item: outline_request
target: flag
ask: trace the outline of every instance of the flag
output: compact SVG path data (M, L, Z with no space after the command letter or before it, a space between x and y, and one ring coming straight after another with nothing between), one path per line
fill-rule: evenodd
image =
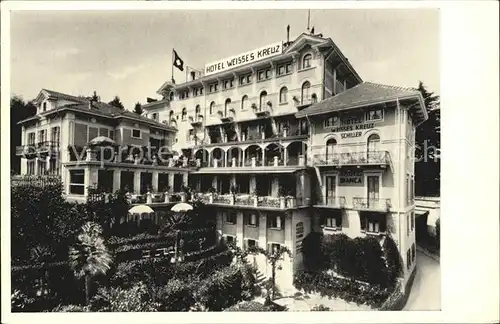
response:
M173 62L173 66L177 68L181 71L184 71L184 62L179 56L175 50L173 50L174 57Z

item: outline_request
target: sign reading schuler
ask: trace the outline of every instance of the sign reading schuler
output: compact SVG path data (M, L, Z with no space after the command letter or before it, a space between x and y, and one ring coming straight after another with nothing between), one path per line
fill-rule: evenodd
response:
M252 50L252 51L237 55L211 63L205 65L205 75L209 75L220 72L243 65L261 60L282 54L283 50L282 42L276 42L278 43L271 44L264 47Z

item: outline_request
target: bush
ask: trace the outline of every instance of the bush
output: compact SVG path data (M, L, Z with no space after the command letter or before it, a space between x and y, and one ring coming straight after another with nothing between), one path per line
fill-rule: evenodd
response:
M272 311L271 307L267 306L265 306L262 304L258 302L252 301L245 301L238 304L232 306L224 310L225 311L246 312L267 312Z
M91 309L87 306L77 305L59 305L53 309L52 308L52 312L89 312L90 310Z
M174 279L169 281L166 286L159 288L157 295L157 299L160 306L159 309L161 311L189 311L191 307L195 304L194 290L197 285L195 281L184 282L178 279Z
M331 311L331 309L330 308L325 306L322 304L318 305L317 305L311 308L311 311Z
M103 288L99 289L96 295L91 299L90 308L92 311L103 312L147 312L156 311L157 305L151 302L148 297L146 286L141 282L129 289L117 288Z
M380 307L390 294L392 292L388 289L377 285L370 285L357 282L355 280L335 277L325 272L314 272L300 271L295 275L294 284L297 289L302 289L307 292L317 292L322 296L327 296L330 298L340 298L349 302L354 302L359 305L364 304L376 308Z

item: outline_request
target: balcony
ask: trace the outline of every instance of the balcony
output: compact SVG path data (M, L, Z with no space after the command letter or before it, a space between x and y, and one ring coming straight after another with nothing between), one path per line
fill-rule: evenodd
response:
M374 152L364 152L342 153L335 153L329 154L325 153L317 154L313 155L313 164L317 166L363 166L378 165L382 167L385 167L390 164L390 156L388 151L376 151Z
M38 143L37 142L36 150L37 152L42 153L55 152L59 150L60 141L43 141Z
M30 145L25 145L17 146L16 149L16 156L32 156L36 154L36 148L35 144L28 144Z
M262 106L264 107L259 107L255 104L252 105L252 108L257 118L264 118L270 116L272 108L271 107L272 105L270 101L266 104Z
M353 197L353 209L361 211L387 212L391 209L391 199L377 198Z
M346 208L346 198L343 196L326 196L328 197L323 197L322 201L317 203L317 205L323 207L327 207L337 209L342 209Z
M201 115L199 115L195 117L189 117L190 123L192 127L200 127L202 125L203 121L203 116Z
M282 209L297 208L297 201L295 197L283 197L261 196L256 196L248 194L226 194L222 195L218 194L202 194L198 197L206 203L210 204L214 204L232 206L238 206L259 208L272 209Z

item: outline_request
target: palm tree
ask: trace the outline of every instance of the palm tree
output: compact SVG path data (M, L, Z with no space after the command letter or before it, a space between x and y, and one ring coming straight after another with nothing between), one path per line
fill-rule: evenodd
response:
M110 268L112 261L111 255L104 243L104 240L102 236L102 226L92 222L87 222L82 226L81 230L76 239L76 243L69 250L69 264L77 278L85 277L85 290L86 304L88 305L90 301L90 282L91 278L99 274L105 274Z

